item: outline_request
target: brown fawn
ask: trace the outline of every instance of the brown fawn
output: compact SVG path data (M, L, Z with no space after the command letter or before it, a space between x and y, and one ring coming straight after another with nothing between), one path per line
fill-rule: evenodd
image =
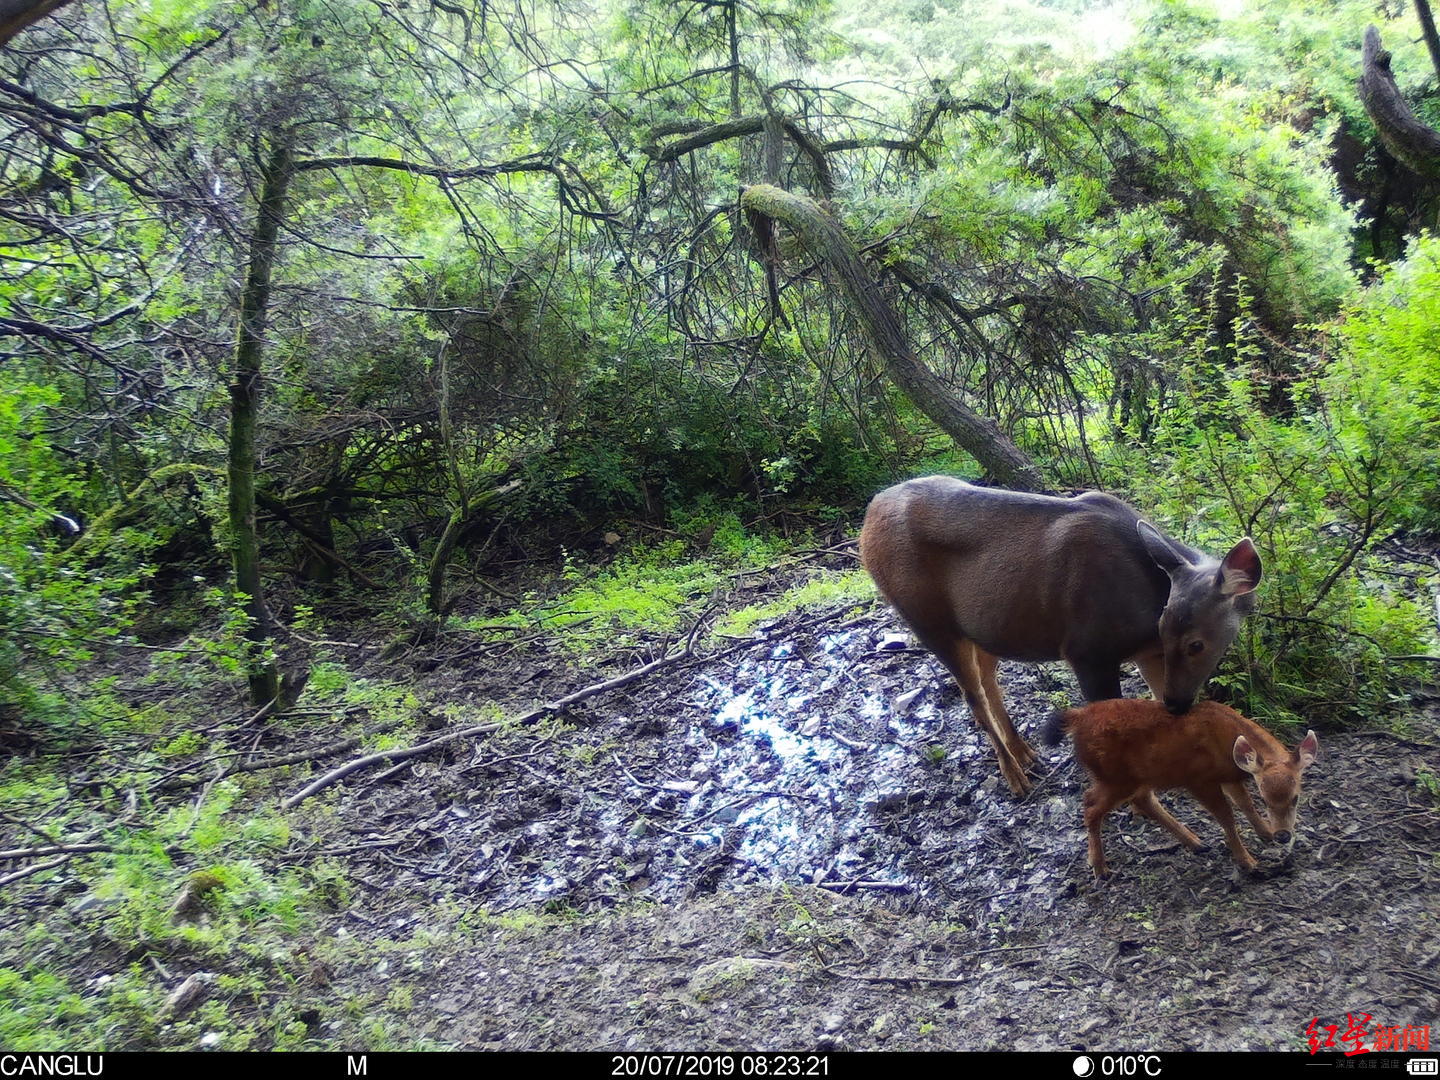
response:
M1191 831L1170 815L1155 798L1154 791L1178 788L1187 789L1221 825L1236 864L1250 872L1259 865L1241 841L1227 796L1240 808L1261 838L1276 841L1289 854L1293 845L1302 772L1319 756L1319 742L1312 729L1292 753L1259 725L1230 708L1212 701L1200 702L1182 716L1173 716L1157 701L1118 698L1055 713L1045 727L1044 741L1053 747L1068 731L1074 742L1076 756L1094 781L1083 797L1090 866L1098 878L1108 874L1100 837L1101 825L1112 809L1128 801L1138 813L1159 823L1193 851L1205 846ZM1244 783L1247 774L1253 777L1268 813L1268 821L1259 814Z
M1067 660L1087 701L1120 698L1120 663L1133 660L1154 695L1176 714L1188 708L1233 640L1243 617L1251 612L1263 569L1250 538L1241 540L1219 561L1164 535L1118 498L1093 491L1069 499L979 487L949 477L933 476L900 483L876 495L868 508L860 538L861 559L882 594L960 683L974 720L991 741L1002 775L1017 797L1031 787L1024 771L1037 755L1013 728L995 674L998 659L1033 661Z

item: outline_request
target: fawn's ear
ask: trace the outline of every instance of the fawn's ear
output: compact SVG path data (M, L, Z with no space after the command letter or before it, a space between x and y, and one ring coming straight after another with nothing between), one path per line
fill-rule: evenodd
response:
M1308 730L1306 735L1297 748L1295 753L1299 768L1302 771L1319 758L1320 752L1318 738L1312 730Z
M1242 735L1237 737L1233 749L1233 759L1236 765L1243 770L1253 775L1258 774L1261 770L1257 753L1246 738Z

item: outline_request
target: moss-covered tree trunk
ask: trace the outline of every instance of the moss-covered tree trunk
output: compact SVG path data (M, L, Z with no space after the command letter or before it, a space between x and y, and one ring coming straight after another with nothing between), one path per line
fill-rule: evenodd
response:
M814 201L770 185L756 185L743 189L740 202L747 213L779 221L797 233L813 257L821 259L838 280L862 320L872 346L889 375L914 404L1000 483L1017 490L1044 491L1044 478L1037 465L992 421L961 403L910 347L897 316L839 224Z
M267 706L278 694L278 677L268 649L272 626L262 587L255 505L256 428L259 414L261 371L278 232L283 217L285 197L293 172L293 157L289 140L281 137L265 163L255 226L250 242L248 269L242 296L232 385L228 467L229 493L228 507L236 591L243 596L248 620L246 635L250 645L246 672L252 705Z
M1391 54L1382 47L1378 30L1370 25L1364 35L1359 95L1366 110L1376 127L1378 136L1385 147L1396 159L1416 173L1431 180L1440 179L1440 134L1418 119L1400 92L1391 69Z
M1415 0L1415 6L1422 29L1422 33L1436 73L1437 80L1440 80L1440 35L1437 31L1431 7L1428 0Z

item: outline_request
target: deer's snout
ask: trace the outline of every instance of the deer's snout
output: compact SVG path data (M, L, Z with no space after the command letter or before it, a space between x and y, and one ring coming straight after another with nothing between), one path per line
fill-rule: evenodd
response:
M1167 696L1164 700L1164 704L1166 708L1171 714L1178 715L1185 713L1190 707L1194 699L1180 699Z
M1285 846L1289 846L1294 838L1289 831L1281 831L1274 834L1274 841L1278 844Z

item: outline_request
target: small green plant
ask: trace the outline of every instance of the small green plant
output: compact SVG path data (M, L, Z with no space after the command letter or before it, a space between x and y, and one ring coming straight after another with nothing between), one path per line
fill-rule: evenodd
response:
M613 740L606 740L599 743L570 743L560 751L563 755L583 766L591 766L598 759L613 752L617 747L617 743Z
M176 758L196 754L204 744L203 738L197 733L192 731L183 733L157 746L155 751L163 758Z
M1131 912L1125 912L1124 917L1138 924L1144 929L1152 931L1156 929L1153 913L1147 909Z
M1440 804L1440 776L1423 766L1417 770L1416 783L1418 788L1438 804Z
M341 664L326 662L320 662L312 665L306 688L307 695L315 699L324 700L339 694L348 686L352 679L350 672Z

